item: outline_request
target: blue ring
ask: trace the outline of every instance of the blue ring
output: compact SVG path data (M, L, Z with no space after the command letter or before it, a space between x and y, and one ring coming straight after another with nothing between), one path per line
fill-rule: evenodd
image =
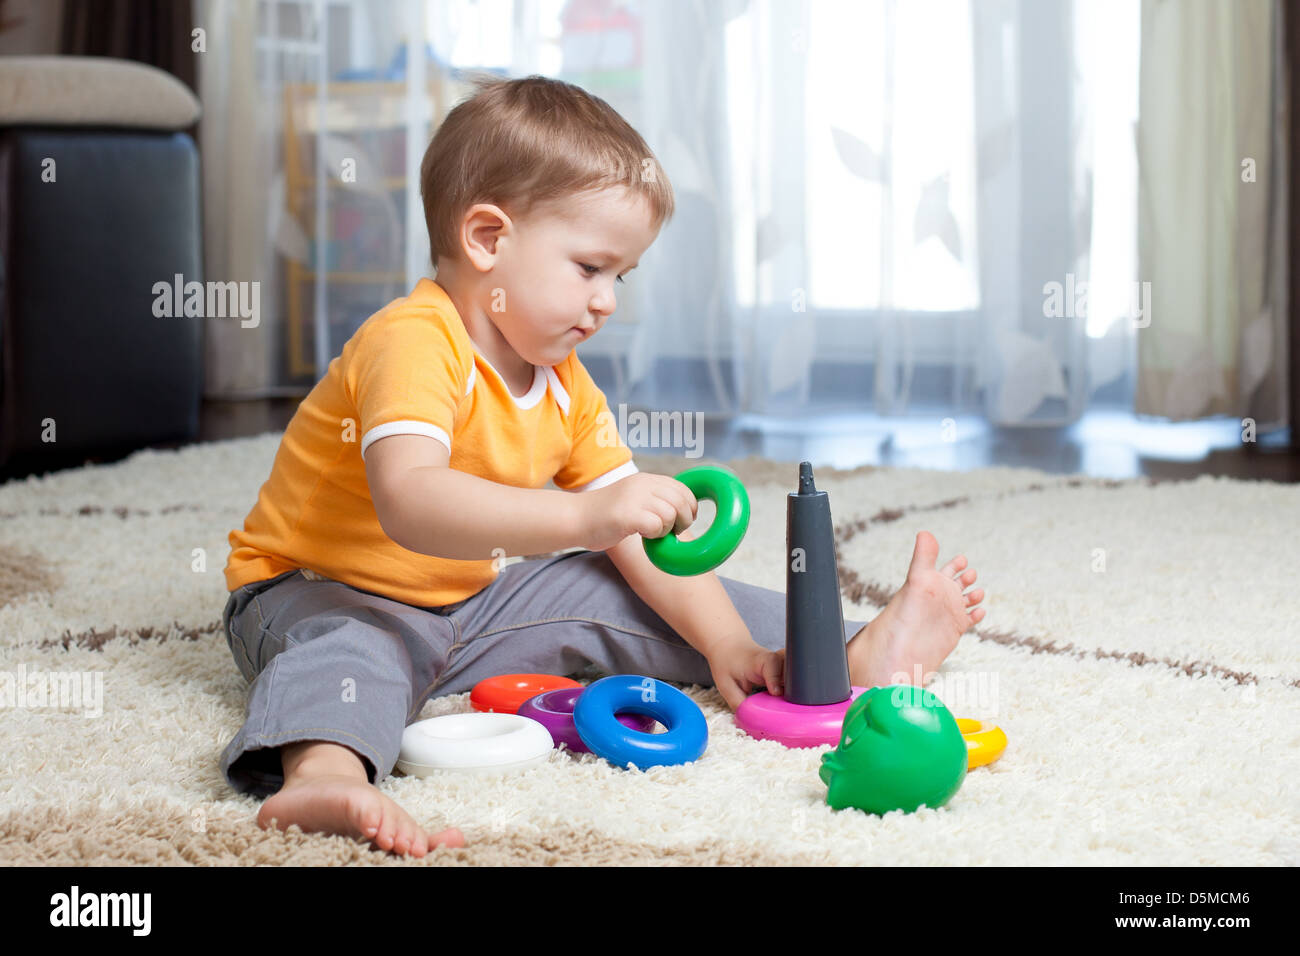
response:
M592 752L620 767L626 767L630 763L640 769L693 762L702 755L707 745L708 729L704 716L698 705L678 689L664 682L638 675L616 675L593 682L578 699L573 712L574 723L580 737ZM662 734L642 733L630 729L615 719L618 713L644 714L652 717L668 729Z

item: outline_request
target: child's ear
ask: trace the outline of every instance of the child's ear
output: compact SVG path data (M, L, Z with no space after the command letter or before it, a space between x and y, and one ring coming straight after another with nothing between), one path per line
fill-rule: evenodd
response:
M463 221L460 235L463 254L478 271L488 271L495 263L495 259L499 252L499 240L510 233L513 225L507 215L494 204L477 204L468 211Z

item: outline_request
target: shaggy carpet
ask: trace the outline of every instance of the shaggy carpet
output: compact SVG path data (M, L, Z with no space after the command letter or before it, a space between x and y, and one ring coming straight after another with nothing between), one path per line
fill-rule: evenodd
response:
M827 808L817 770L822 750L792 750L743 735L713 688L685 687L708 717L709 748L697 763L640 772L557 751L545 765L504 777L387 778L381 787L427 827L460 826L469 845L405 861L346 837L261 830L253 820L260 801L233 793L218 770L218 755L243 721L247 690L220 631L228 532L241 524L271 466L279 433L161 452L0 485L0 700L5 742L0 790L0 862L7 864L745 865L886 864L1023 865L1300 865L1300 607L1293 578L1300 487L1208 477L1183 482L1111 481L1000 467L959 473L897 468L818 469L818 485L831 494L846 618L869 620L903 582L918 529L937 535L941 563L962 552L978 572L987 611L929 685L957 716L990 719L1005 729L1010 745L1000 761L971 773L945 807L879 816ZM794 488L797 465L750 459L725 463L744 479L753 504L750 532L719 574L771 588L784 589L785 495ZM466 694L429 700L422 717L469 710ZM684 462L638 455L642 469L673 475Z

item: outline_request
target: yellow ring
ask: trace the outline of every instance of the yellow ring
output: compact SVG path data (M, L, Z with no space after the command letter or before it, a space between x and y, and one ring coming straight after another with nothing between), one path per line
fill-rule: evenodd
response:
M968 753L968 770L991 763L999 758L1007 746L1007 739L1005 734L1000 728L995 726L985 731L981 722L973 719L956 718L959 730L967 743Z

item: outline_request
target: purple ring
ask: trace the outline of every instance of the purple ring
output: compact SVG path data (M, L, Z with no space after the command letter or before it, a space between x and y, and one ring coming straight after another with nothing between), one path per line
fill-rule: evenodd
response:
M586 688L562 688L542 693L527 700L518 709L517 714L540 722L549 731L556 746L564 745L570 751L576 753L590 753L589 749L578 734L573 717L573 711L577 701ZM616 715L616 720L635 732L650 733L656 722L652 716L627 713Z

